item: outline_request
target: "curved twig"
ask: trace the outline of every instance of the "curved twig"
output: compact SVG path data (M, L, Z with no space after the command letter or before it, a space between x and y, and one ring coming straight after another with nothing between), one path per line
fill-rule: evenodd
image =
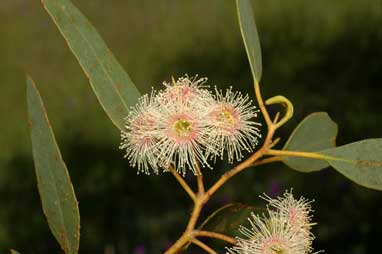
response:
M211 248L199 240L195 238L194 238L190 240L192 241L191 242L198 246L206 251L211 254L216 254L218 253Z
M169 167L169 170L173 175L179 183L191 198L195 203L196 200L196 196L195 194L189 186L185 181L179 174L171 164Z
M217 239L222 240L231 244L236 244L237 240L229 236L222 234L214 232L206 231L201 231L197 230L193 232L193 235L196 236L206 237L213 238Z

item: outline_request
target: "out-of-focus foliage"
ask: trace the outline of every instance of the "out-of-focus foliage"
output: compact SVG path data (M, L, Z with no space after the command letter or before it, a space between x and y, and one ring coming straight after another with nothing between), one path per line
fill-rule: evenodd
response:
M85 77L56 28L38 1L14 0L1 0L0 5L0 121L3 127L0 142L0 253L14 247L22 253L58 253L59 247L51 236L41 209L32 165L26 116L24 71L32 73L37 81L46 105L79 199L83 221L81 250L85 253L159 253L184 230L176 225L184 225L189 205L188 199L171 176L137 176L122 159L123 153L118 150L119 134L101 109ZM325 110L339 125L338 145L365 138L379 136L382 119L380 112L382 41L382 0L375 0L273 1L258 0L254 3L263 56L263 95L283 94L294 103L296 115L280 134L285 141L292 128L308 113ZM101 0L85 1L73 1L91 20L136 84L149 92L151 86L159 86L162 80L186 73L208 76L211 84L230 85L252 91L251 75L238 27L234 0L211 0L206 6L205 1ZM274 196L292 185L297 193L316 200L314 206L317 220L315 249L324 249L328 252L361 254L372 252L378 245L382 222L381 194L355 185L335 172L326 170L308 175L284 169L282 164L244 172L221 190L214 204L207 208L206 215L232 200L258 205L264 205L256 196L264 191ZM217 171L207 172L207 180L213 178Z

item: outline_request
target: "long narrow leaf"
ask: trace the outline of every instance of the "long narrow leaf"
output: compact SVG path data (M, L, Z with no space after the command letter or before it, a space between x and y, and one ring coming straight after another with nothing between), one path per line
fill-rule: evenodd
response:
M129 107L135 105L140 95L140 93L132 81L129 76L118 62L96 30L82 13L72 4L70 0L43 0L42 2L46 10L50 15L67 42L71 50L79 62L89 80L92 87L100 103L109 117L118 128L123 129L124 124L123 118L127 116Z
M249 0L236 0L237 10L239 21L240 28L243 40L249 61L253 77L255 81L260 82L261 77L262 73L262 61L260 44L257 29L251 4Z
M39 193L41 198L42 206L50 228L53 234L66 254L78 254L80 234L80 221L78 204L70 178L65 164L62 158L52 130L43 104L40 95L31 78L27 78L27 98L29 122L33 153Z

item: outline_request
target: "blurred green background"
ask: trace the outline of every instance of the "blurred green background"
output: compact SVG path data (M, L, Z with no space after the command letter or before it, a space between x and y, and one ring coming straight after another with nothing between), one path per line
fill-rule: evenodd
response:
M44 101L64 158L67 163L80 204L82 224L81 253L126 253L137 254L160 253L184 230L191 203L173 178L168 173L157 176L136 175L136 170L130 168L119 149L119 134L102 110L78 64L55 26L38 1L20 0L0 0L0 121L2 125L0 139L0 254L13 247L23 253L60 253L59 247L50 234L41 209L35 179L26 117L25 76L27 72L35 79ZM269 0L256 0L254 6L263 54L263 96L268 97L282 93L294 103L296 115L279 133L284 142L298 122L311 112L326 111L339 125L338 145L362 139L382 136L381 92L382 76L382 0L324 0L318 1L296 0L283 1ZM186 73L209 77L209 85L225 86L232 85L238 89L252 92L250 71L241 39L233 0L109 0L73 1L97 28L111 49L143 92L160 86L161 82ZM331 169L311 174L303 174L287 169L280 163L242 173L226 185L206 208L204 216L228 202L242 202L258 206L265 205L258 197L263 191L274 196L293 186L294 193L315 200L315 249L333 253L359 254L380 252L380 239L382 235L382 193L359 187ZM225 170L223 164L220 169L206 173L207 182L211 182Z

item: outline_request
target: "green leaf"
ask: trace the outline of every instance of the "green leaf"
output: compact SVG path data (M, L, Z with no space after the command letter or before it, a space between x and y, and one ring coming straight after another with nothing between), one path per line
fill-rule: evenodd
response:
M367 139L342 146L330 149L320 152L322 154L330 156L327 160L334 169L353 181L362 186L378 190L382 190L382 139Z
M262 72L262 61L260 44L257 29L251 4L249 0L236 0L237 10L239 21L240 28L244 43L251 69L254 80L259 83L261 78Z
M70 178L65 164L62 158L47 116L45 109L38 91L35 86L32 79L27 78L27 98L29 121L33 153L38 186L43 210L48 222L51 231L59 243L66 254L73 254L78 253L80 234L80 221L78 204Z
M124 122L123 118L127 116L129 108L137 103L140 93L127 74L108 48L96 30L82 13L72 4L70 0L42 0L43 5L52 18L67 42L69 47L79 62L89 80L92 87L100 103L107 114L116 126L122 130L124 127Z
M338 131L338 125L331 119L327 113L323 112L316 112L318 113L313 113L306 117L296 128L291 135L282 150L310 152L315 152L335 147L335 142ZM330 166L326 161L322 160L313 159L297 157L283 157L283 162L291 168L301 172L308 172L317 171Z
M10 252L10 254L21 254L15 250L11 249Z
M248 219L252 212L256 213L265 211L265 209L256 208L254 207L238 203L229 204L224 206L220 208L214 212L203 222L199 228L199 230L203 230L210 231L223 234L234 237L240 235L238 230L240 225L244 226L248 224Z

